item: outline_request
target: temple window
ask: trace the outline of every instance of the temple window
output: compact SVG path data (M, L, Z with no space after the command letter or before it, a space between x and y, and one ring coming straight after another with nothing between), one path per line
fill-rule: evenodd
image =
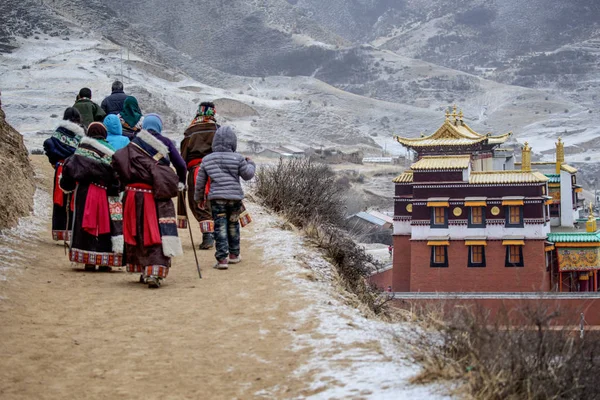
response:
M448 267L448 259L447 246L431 246L431 260L430 267Z
M431 228L447 228L448 224L447 209L443 207L432 207Z
M485 246L481 245L474 245L469 247L469 260L468 267L486 267L485 256Z
M509 227L523 227L523 206L507 206L506 225Z
M523 250L521 245L507 245L506 248L506 260L505 267L524 267L523 256Z
M469 227L485 227L485 218L484 207L470 207Z

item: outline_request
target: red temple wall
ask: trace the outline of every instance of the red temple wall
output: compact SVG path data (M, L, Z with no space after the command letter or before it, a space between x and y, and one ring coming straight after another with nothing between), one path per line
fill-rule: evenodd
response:
M580 323L580 314L584 314L586 325L600 326L600 313L594 311L600 304L600 298L578 299L562 299L550 298L528 299L510 299L504 298L488 299L414 299L399 299L393 300L393 305L400 308L413 311L421 307L426 310L441 307L449 316L455 310L471 307L475 311L479 308L483 308L485 312L489 312L490 322L496 321L504 323L504 319L496 319L498 313L508 312L512 322L518 324L532 324L524 317L527 309L533 310L546 309L551 312L558 311L558 316L552 321L553 325L578 327Z
M412 245L410 241L410 236L397 236L393 236L394 247L393 254L393 263L392 290L396 292L410 292L411 267L411 259Z
M393 286L393 268L388 270L374 275L369 278L370 282L375 285L382 290L387 291L389 286Z
M468 247L461 241L452 241L448 249L448 268L430 268L431 247L424 241L413 241L411 245L410 277L408 279L411 292L523 292L550 291L549 274L546 269L544 241L526 241L523 251L524 267L505 267L505 257L506 247L502 245L502 241L488 241L486 248L486 267L468 267ZM405 268L401 267L403 261L394 257L394 269L400 271L405 275ZM398 282L395 275L393 290L398 291L405 291L397 288Z

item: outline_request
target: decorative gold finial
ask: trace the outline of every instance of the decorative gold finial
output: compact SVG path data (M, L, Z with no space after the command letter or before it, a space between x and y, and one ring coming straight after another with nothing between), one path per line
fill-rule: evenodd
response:
M525 171L531 171L531 148L528 143L529 142L525 142L523 147L522 150L522 170Z
M589 209L590 209L590 213L588 219L586 223L586 231L590 233L593 233L597 231L597 224L596 219L593 213L593 206L592 202L590 202Z
M445 114L446 120L449 120L450 116L450 109L446 109Z
M464 115L462 109L461 109L459 113L459 119L462 125L463 122L463 119Z
M564 142L563 142L561 137L559 137L557 142L556 145L556 174L560 174L562 164L565 162Z

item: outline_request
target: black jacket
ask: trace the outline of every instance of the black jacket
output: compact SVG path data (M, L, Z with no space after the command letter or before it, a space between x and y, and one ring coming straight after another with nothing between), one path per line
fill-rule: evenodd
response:
M112 94L104 99L101 104L101 108L105 111L106 114L117 114L122 111L124 102L127 96L123 91L113 91Z

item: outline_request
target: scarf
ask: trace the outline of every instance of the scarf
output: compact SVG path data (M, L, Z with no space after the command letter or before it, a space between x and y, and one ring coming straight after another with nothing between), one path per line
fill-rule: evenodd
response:
M142 113L136 98L132 96L128 96L124 102L123 110L120 112L120 116L125 122L129 127L133 129L142 117Z
M138 244L136 238L139 233L137 230L137 213L136 192L143 192L143 233L144 241L143 245L146 247L160 244L164 255L168 257L175 257L183 254L181 242L177 230L177 222L174 205L171 200L155 200L151 186L146 184L137 183L126 186L126 195L123 224L124 238L125 243L135 246Z
M107 197L107 188L96 184L90 184L88 190L85 206L82 227L86 232L96 237L106 234L111 233L110 224L110 215Z

